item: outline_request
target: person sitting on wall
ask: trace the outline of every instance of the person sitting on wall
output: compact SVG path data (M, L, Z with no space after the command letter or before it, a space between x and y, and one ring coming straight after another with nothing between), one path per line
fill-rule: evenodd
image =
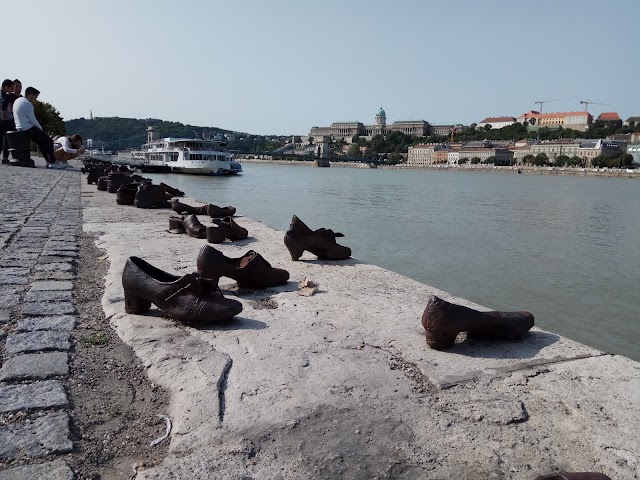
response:
M53 139L54 143L54 154L57 161L67 167L67 162L72 159L76 158L86 150L83 144L82 137L79 135L75 134L70 137L64 136L59 136Z
M13 107L13 111L15 124L18 131L26 133L29 138L37 145L42 155L47 163L47 168L65 168L56 162L53 145L53 140L43 131L42 127L35 116L34 105L40 92L33 87L28 87L25 91L25 96L15 100Z

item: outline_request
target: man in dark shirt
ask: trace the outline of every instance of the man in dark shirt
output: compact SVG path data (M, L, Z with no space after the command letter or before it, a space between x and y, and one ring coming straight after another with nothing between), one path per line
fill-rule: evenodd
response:
M2 108L1 108L0 131L0 142L2 145L2 163L4 164L9 163L8 156L9 152L8 148L8 144L6 136L6 132L16 129L13 123L13 115L9 119L8 106L8 98L9 94L13 94L14 83L11 79L6 79L2 82L1 91L1 102ZM7 107L4 106L6 102Z

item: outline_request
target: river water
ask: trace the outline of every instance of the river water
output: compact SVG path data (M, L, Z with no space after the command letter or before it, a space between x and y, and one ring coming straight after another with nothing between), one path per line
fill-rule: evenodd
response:
M244 164L242 177L205 177L171 174L150 176L185 191L186 195L221 206L232 205L241 213L285 232L294 213L312 228L326 227L346 234L339 242L352 248L352 256L497 310L530 310L537 326L603 350L640 360L640 181L632 179L438 171L337 168Z

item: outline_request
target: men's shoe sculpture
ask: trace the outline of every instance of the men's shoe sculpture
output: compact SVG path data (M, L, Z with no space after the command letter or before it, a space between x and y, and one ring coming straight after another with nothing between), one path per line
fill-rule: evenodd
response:
M240 226L229 216L220 219L216 218L212 218L212 222L223 230L226 238L230 240L239 240L244 239L248 237L248 230Z
M612 480L610 477L604 474L595 472L561 472L542 476L537 476L535 480Z
M96 180L97 190L103 191L107 191L108 181L108 177L106 176L101 176Z
M110 193L116 193L121 186L129 184L133 181L131 178L123 173L111 173L108 175L107 186L107 191Z
M351 249L347 247L337 244L336 237L344 237L343 233L335 232L329 229L321 228L313 231L296 216L294 214L289 229L284 236L284 242L291 255L292 260L297 261L306 250L316 255L319 259L330 260L343 260L351 257Z
M169 194L173 197L181 197L185 195L184 192L183 192L178 189L172 187L162 182L161 181L160 185L164 190L165 192Z
M171 208L178 213L182 213L200 215L208 215L214 218L216 218L235 215L236 209L233 207L219 207L215 205L209 204L198 206L193 206L183 203L176 199L171 201Z
M231 206L224 207L220 207L212 204L208 204L206 214L213 218L232 217L236 212L236 208Z
M197 274L216 282L223 276L236 280L240 287L260 288L277 286L286 283L289 278L289 274L286 270L272 267L259 253L251 250L239 258L229 258L213 247L205 245L200 250L197 260Z
M120 205L134 205L135 199L136 194L138 189L138 184L129 184L127 185L122 185L118 188L116 198L116 203Z
M200 223L196 215L192 214L183 217L183 225L188 235L195 238L206 238L206 226Z
M154 208L169 208L169 204L167 200L166 195L163 188L158 185L143 183L139 187L135 197L134 205L139 208L153 209Z
M89 185L95 183L96 183L99 178L100 177L105 175L105 169L101 167L90 167L88 171L87 178L87 182Z
M122 276L126 312L132 314L141 314L149 310L152 303L172 318L182 323L193 326L199 326L228 319L242 312L242 304L237 301L225 298L219 290L215 282L203 278L195 273L188 274L181 277L172 275L157 268L138 257L129 257L125 265Z
M426 340L429 347L439 350L453 346L457 335L462 332L467 332L467 336L501 339L523 335L534 326L534 316L530 313L525 311L517 312L502 312L496 311L482 312L463 306L447 302L436 296L430 296L422 318L422 324L426 332Z

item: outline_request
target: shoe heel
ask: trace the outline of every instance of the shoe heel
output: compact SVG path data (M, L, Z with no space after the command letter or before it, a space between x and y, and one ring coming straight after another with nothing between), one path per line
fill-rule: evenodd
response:
M288 249L290 254L293 261L297 261L302 255L304 253L304 249L303 249L292 247L287 246L287 250Z
M132 314L138 314L143 313L150 309L151 305L151 301L137 295L129 293L125 290L124 294L125 302L125 312Z
M457 336L457 333L452 333L448 332L442 333L438 333L430 330L426 330L426 341L429 347L433 349L440 350L451 347L455 344L455 340Z

